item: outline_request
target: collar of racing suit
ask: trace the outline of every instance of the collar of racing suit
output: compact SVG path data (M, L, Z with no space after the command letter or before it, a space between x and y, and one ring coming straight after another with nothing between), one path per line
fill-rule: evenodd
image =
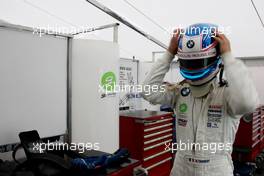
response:
M194 86L190 85L190 89L192 93L192 95L196 98L202 97L208 94L212 88L214 88L215 79L214 79L209 82L203 85L199 86Z

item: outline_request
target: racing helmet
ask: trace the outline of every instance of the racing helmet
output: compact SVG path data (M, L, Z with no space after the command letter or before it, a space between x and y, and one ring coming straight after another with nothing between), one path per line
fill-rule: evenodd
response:
M180 72L187 82L188 82L192 85L198 85L196 86L202 85L210 81L215 78L220 69L220 66L222 62L220 55L219 48L217 41L213 37L217 29L216 25L205 23L200 23L198 24L194 24L181 31L179 38L178 48L178 52L177 54L180 67Z

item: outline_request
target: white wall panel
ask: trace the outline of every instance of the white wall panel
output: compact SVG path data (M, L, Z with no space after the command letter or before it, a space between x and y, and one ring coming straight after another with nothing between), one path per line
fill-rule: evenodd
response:
M41 37L34 35L30 32L23 32L0 28L0 51L1 55L0 64L0 85L1 89L0 94L0 115L1 119L0 126L0 145L19 142L18 133L22 131L34 130L38 130L41 137L47 137L57 135L65 134L66 130L67 110L67 42L66 38L58 38L46 35Z
M72 141L76 143L93 143L91 144L99 143L100 150L107 152L112 152L118 148L119 144L119 113L118 104L119 98L118 94L101 98L101 94L99 91L100 80L102 75L106 72L110 71L114 73L118 82L119 49L118 45L111 42L79 39L74 39L73 43L72 64Z

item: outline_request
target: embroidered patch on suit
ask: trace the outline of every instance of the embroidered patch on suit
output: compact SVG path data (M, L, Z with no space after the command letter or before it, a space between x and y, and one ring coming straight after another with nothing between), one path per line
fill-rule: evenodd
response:
M223 115L223 110L222 105L209 105L208 112L208 116L207 127L212 128L219 128L219 126L221 123Z
M181 95L184 96L188 96L189 95L191 91L190 92L190 88L186 87L185 87L181 89Z
M211 161L209 159L203 160L191 158L188 158L188 161L194 163L208 163Z
M188 107L186 103L181 103L179 107L179 109L180 113L184 113L187 112Z
M188 121L185 119L178 119L178 125L181 126L186 127Z
M185 114L179 114L178 117L182 119L186 119L187 117L187 115Z

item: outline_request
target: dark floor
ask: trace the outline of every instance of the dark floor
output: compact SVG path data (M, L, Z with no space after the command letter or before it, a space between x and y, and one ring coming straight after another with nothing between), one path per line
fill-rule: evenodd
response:
M253 176L264 176L264 171L260 174L257 174L257 173Z

